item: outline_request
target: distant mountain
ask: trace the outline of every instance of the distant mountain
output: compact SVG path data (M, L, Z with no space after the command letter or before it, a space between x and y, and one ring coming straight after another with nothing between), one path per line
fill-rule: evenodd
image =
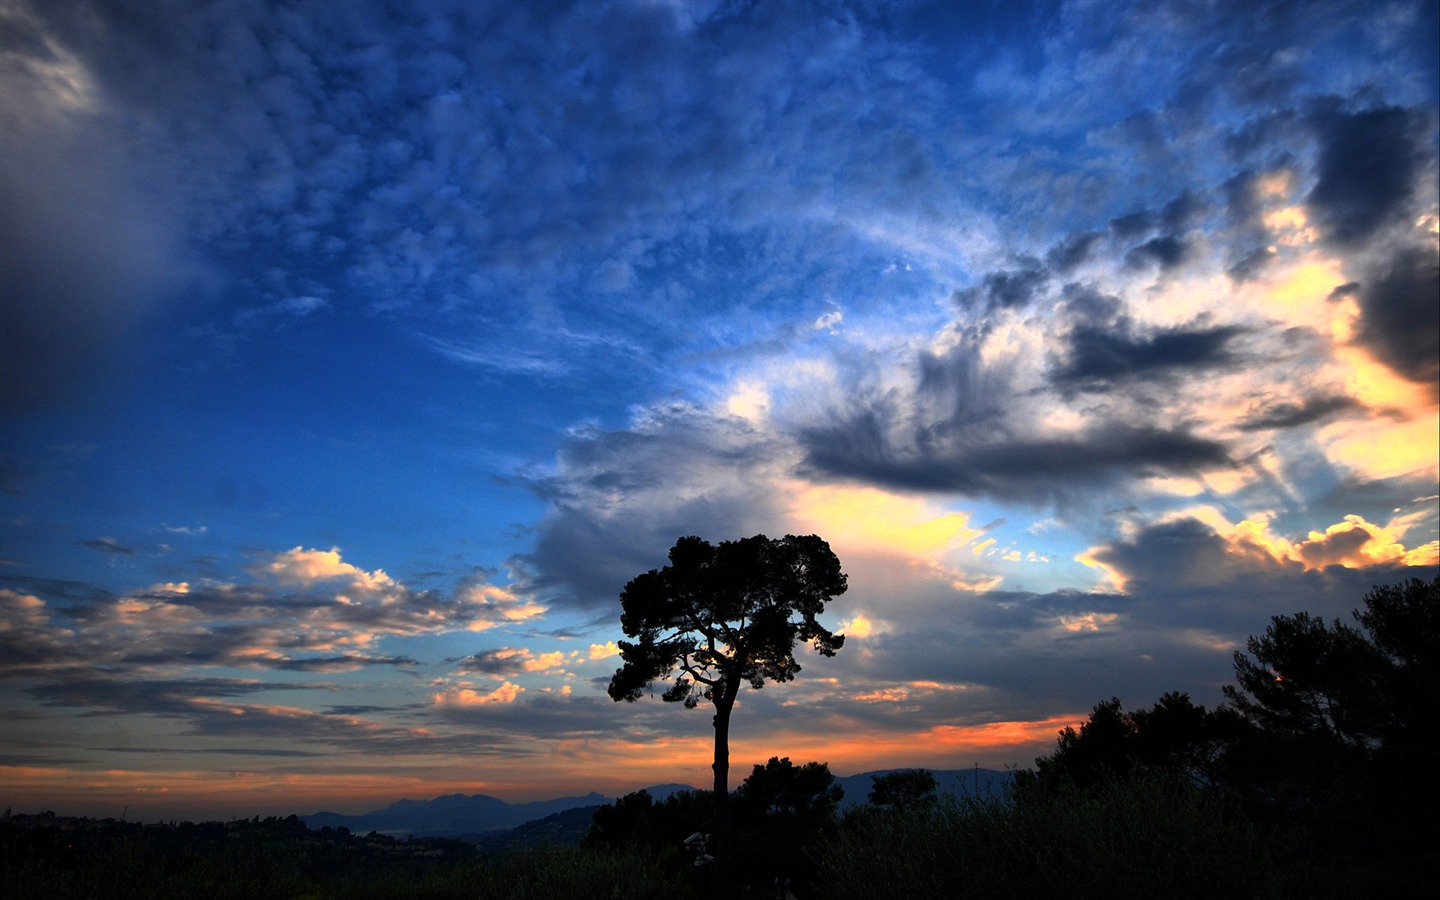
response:
M402 800L382 809L354 816L325 812L299 817L309 828L342 827L358 833L377 832L396 836L429 837L447 837L470 836L509 829L553 814L580 807L604 805L610 798L594 792L587 795L516 804L482 794L472 795L452 794L425 801Z
M593 792L583 795L513 805L493 796L453 794L422 801L402 800L384 808L356 816L322 812L299 817L310 828L343 827L360 834L375 832L395 836L460 838L488 844L493 843L550 841L571 844L584 834L593 809L617 799ZM986 796L1000 793L1014 780L1014 772L983 769L932 770L940 793ZM837 778L845 793L840 807L842 811L866 803L874 777L905 769L875 771ZM657 801L683 790L697 790L689 785L669 783L644 788Z
M1014 772L1010 770L996 770L974 768L958 770L929 770L937 781L937 792L941 795L954 793L957 797L969 796L982 798L1002 795L1014 781ZM909 768L872 771L849 776L837 777L836 781L845 791L839 807L840 812L866 803L875 777L902 771L914 771Z
M476 843L482 852L488 855L500 855L527 848L542 845L555 845L578 846L589 833L595 812L602 807L597 805L577 808L554 814L521 825L515 828L476 835L461 835L456 837Z

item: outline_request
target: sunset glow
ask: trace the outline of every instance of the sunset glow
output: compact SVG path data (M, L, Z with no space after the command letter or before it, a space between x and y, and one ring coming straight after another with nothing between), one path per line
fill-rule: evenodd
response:
M0 793L14 810L173 818L354 811L463 791L517 801L710 780L712 711L662 702L663 683L631 704L606 695L621 656L620 592L684 537L819 534L849 579L820 622L848 639L833 659L800 647L795 680L741 693L732 723L732 782L772 756L827 763L839 775L884 768L1027 767L1103 699L1142 709L1170 690L1217 706L1239 648L1279 613L1347 617L1369 588L1440 570L1440 54L1433 0L1370 3L874 2L184 2L0 0Z

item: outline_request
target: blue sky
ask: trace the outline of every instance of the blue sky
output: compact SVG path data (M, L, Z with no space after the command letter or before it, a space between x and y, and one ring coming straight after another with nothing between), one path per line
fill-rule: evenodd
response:
M1278 612L1346 615L1370 586L1437 571L1437 510L1437 3L144 3L0 1L0 716L0 800L17 808L216 816L363 809L399 798L481 791L515 800L708 778L710 719L658 702L614 705L602 688L618 664L619 590L688 533L711 539L815 532L831 542L851 580L826 622L850 638L836 659L807 658L796 682L743 696L732 733L736 771L774 755L829 762L833 770L1026 765L1102 698L1144 706L1169 689L1218 704L1234 650Z

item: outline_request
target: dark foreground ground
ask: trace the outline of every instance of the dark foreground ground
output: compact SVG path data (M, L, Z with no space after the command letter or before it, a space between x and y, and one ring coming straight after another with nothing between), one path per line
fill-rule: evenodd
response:
M0 897L11 898L325 898L538 898L593 897L674 898L677 891L649 861L626 853L602 853L561 846L497 853L465 841L442 839L401 840L376 834L356 835L342 829L309 830L295 817L196 823L145 824L112 820L92 820L41 814L0 818Z

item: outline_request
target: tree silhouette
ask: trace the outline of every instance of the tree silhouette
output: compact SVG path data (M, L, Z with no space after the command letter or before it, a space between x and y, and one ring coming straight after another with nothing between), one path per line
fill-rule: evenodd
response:
M1353 615L1359 628L1303 613L1274 616L1264 635L1249 638L1246 653L1235 652L1236 684L1223 689L1232 706L1258 727L1260 740L1247 749L1271 804L1289 813L1302 813L1326 833L1362 833L1372 837L1364 851L1425 855L1434 861L1434 851L1413 834L1409 823L1429 817L1440 800L1440 774L1434 764L1433 726L1440 713L1440 580L1411 579L1398 585L1373 587Z
M903 812L929 810L937 801L938 782L930 771L923 769L896 771L872 777L872 788L868 796L868 802L873 806Z
M771 757L764 766L756 765L740 787L738 803L759 818L804 819L828 820L832 816L844 793L825 763L811 762L798 767L787 758Z
M1054 791L1072 787L1084 789L1139 777L1175 776L1195 785L1214 786L1227 780L1231 749L1245 740L1252 727L1238 712L1225 706L1212 711L1193 703L1185 692L1167 692L1149 709L1125 712L1118 697L1098 703L1078 731L1068 726L1060 732L1055 753L1036 759L1036 772L1019 774L1016 779L1028 790Z
M733 854L750 884L769 884L777 887L776 896L784 896L783 886L790 883L803 897L810 894L800 886L807 886L814 873L813 853L826 833L834 830L834 812L845 793L824 762L813 762L796 765L788 758L771 757L764 766L756 765L735 793L736 831Z
M1235 708L1270 734L1327 744L1338 750L1365 751L1373 741L1378 723L1376 698L1383 657L1361 632L1337 620L1329 625L1324 619L1302 611L1293 615L1274 615L1264 635L1249 637L1246 652L1235 651L1234 662L1237 685L1224 687L1224 693Z
M654 681L675 679L661 697L693 709L703 698L715 707L714 795L723 826L728 816L729 724L733 707L743 682L759 690L767 680L785 683L802 670L793 653L796 642L807 642L823 656L834 656L845 636L833 634L816 621L828 602L845 591L848 582L827 542L814 535L770 539L762 534L714 546L695 536L681 537L669 552L670 565L638 575L623 589L621 626L626 635L636 640L619 642L623 664L613 675L607 692L615 700L636 701Z

